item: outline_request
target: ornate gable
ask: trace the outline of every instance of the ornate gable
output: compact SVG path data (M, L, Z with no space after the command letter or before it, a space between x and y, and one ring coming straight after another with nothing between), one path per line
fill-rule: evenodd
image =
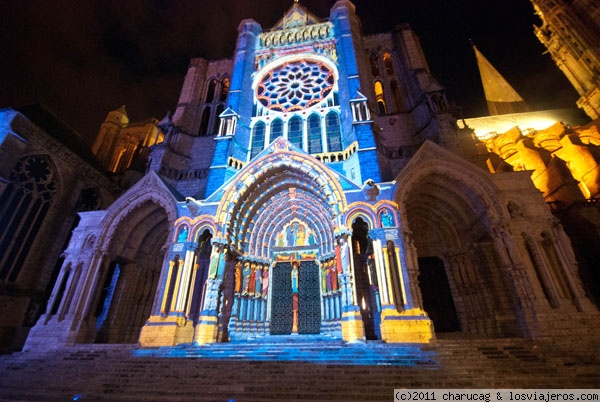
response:
M293 5L286 13L283 17L273 28L273 30L281 30L300 27L308 25L320 23L319 22L318 18L311 13L303 6L299 4L297 0L295 0Z

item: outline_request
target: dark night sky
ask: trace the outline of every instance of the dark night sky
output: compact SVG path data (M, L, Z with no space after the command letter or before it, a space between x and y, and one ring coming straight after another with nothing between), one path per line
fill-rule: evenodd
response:
M3 18L0 30L2 49L0 60L0 107L12 107L41 102L90 142L108 111L126 104L131 121L140 121L152 117L162 118L167 111L174 109L189 59L193 57L218 58L231 57L234 51L238 23L245 18L254 18L265 29L272 27L294 1L286 0L3 0L0 6ZM482 52L534 109L574 107L577 95L534 35L532 25L539 24L529 0L354 0L366 34L390 31L397 23L408 22L419 35L432 72L448 90L448 97L463 107L465 118L486 114L484 98L473 52L469 43L470 37ZM335 0L301 0L317 17L326 18Z

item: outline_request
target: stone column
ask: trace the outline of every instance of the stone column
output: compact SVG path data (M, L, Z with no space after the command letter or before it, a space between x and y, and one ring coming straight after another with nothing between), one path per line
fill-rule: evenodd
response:
M536 304L540 302L532 290L540 289L537 285L532 287L529 282L523 265L514 243L514 239L509 235L508 229L501 226L495 226L490 232L494 240L499 257L505 271L509 276L512 287L516 312L515 315L520 321L520 325L524 335L529 336L535 336L539 331L539 327L535 319L536 313Z
M191 287L194 274L195 250L196 244L192 242L184 243L174 243L171 247L171 251L166 254L158 286L156 292L157 296L154 301L151 315L142 328L139 341L143 347L158 346L172 346L182 343L192 343L194 328L191 321L187 319L189 302L188 298L192 291ZM177 266L175 266L174 259L179 254Z
M206 291L202 308L193 339L194 343L200 345L216 342L218 337L218 322L219 314L218 309L219 305L220 289L223 279L228 251L225 241L221 239L213 239L213 250L211 256L209 268L208 278L206 282Z
M394 250L380 248L383 258L387 282L379 287L385 287L388 293L387 304L382 304L380 329L382 340L391 343L428 343L434 338L433 325L425 312L413 302L413 289L409 279L407 259L405 254L402 240L398 237L395 242L389 242L388 246L393 246ZM403 301L395 300L392 281L394 277L398 278ZM416 263L416 249L413 248L413 259ZM398 311L398 306L402 307L402 311ZM397 270L392 276L392 270Z
M342 337L344 341L350 342L365 341L364 325L359 307L356 302L356 290L354 280L354 268L351 241L349 241L350 233L344 231L337 239L341 252L340 252L342 267L342 274L339 275L338 279L342 295Z
M561 261L562 268L566 277L568 284L573 295L576 306L579 311L596 311L595 307L586 295L577 270L577 262L570 241L558 219L551 219L552 230L549 234L549 240L556 251Z

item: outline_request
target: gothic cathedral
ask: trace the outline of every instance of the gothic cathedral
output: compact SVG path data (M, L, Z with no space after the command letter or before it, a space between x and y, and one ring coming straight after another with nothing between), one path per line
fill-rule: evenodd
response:
M296 1L275 26L265 30L255 20L242 20L233 58L221 60L192 59L174 113L158 123L160 140L151 146L147 174L106 209L80 213L81 219L64 253L65 257L46 311L29 333L26 348L96 342L139 343L144 347L235 341L300 334L347 342L368 341L428 343L440 332L460 332L484 336L514 336L536 338L582 333L599 313L585 294L570 241L526 172L489 173L470 135L459 129L443 88L431 74L417 37L407 24L398 26L394 32L364 36L351 1L338 0L323 21ZM122 160L111 158L108 130L93 146L117 170Z

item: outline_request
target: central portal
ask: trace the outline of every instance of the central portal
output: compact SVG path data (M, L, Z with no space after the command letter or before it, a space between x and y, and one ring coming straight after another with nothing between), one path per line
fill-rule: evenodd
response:
M319 267L317 262L313 260L304 261L279 262L273 267L270 333L274 335L288 335L292 333L305 334L319 334L321 327L321 304Z

